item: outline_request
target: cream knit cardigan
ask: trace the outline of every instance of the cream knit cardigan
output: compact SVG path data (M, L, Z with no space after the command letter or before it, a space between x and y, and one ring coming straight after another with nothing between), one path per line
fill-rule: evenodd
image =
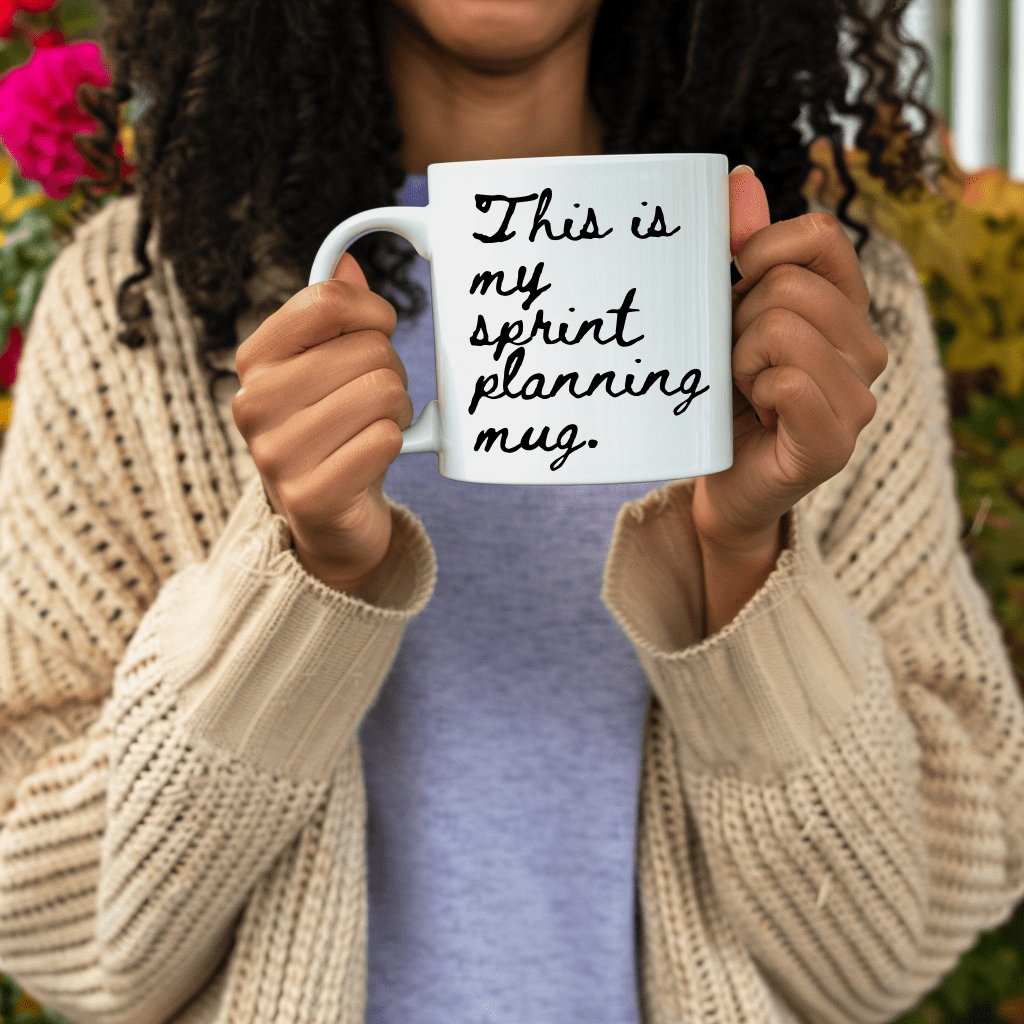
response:
M52 267L29 332L0 473L0 968L77 1023L357 1024L364 1018L366 975L365 798L356 728L384 679L406 624L429 600L436 570L428 537L411 512L395 505L394 578L376 607L333 591L307 575L291 553L284 521L271 513L256 475L242 488L232 464L231 435L211 398L196 332L169 265L158 261L147 289L157 340L136 352L116 343L115 286L131 272L137 201L122 198L94 217ZM981 933L1006 919L1024 890L1024 708L994 621L962 551L941 371L922 292L904 252L876 238L862 256L877 331L890 349L889 365L873 387L879 406L846 469L797 505L778 567L734 621L704 638L701 564L690 520L691 483L681 481L622 508L607 562L603 597L636 648L653 688L644 745L637 855L642 928L643 1019L650 1024L771 1021L882 1022L919 1001Z

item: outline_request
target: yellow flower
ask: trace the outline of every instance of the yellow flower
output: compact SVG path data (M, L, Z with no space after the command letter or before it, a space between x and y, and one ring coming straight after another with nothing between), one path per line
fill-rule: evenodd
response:
M123 125L120 132L120 137L122 144L125 159L128 163L135 164L135 133L134 128L130 125Z
M1012 181L1002 168L988 168L969 174L960 169L953 154L951 134L942 133L945 150L940 173L932 185L906 189L899 197L888 194L882 181L869 175L867 154L849 149L844 156L859 192L848 213L901 244L909 253L928 292L934 316L956 331L944 358L949 369L977 369L998 366L1009 395L1024 392L1024 182ZM815 167L803 194L835 209L843 193L828 140L818 140L810 149Z
M26 992L22 991L14 1008L14 1013L41 1014L43 1009L38 1002Z
M42 205L45 201L45 196L40 192L34 192L21 196L15 197L12 177L14 166L13 162L8 156L0 155L0 223L11 224L21 216L28 209Z

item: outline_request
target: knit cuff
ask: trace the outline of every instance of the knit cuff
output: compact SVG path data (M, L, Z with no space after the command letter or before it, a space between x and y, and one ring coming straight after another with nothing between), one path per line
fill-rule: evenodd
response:
M187 567L166 583L154 604L158 645L166 678L181 695L186 732L231 753L258 770L297 779L324 780L376 695L389 669L407 623L426 605L436 579L434 555L424 528L406 508L392 504L393 535L388 557L393 570L375 605L331 589L305 571L292 552L285 520L272 512L258 476L246 490L207 562Z
M606 572L603 599L635 646L656 695L672 721L683 762L688 768L756 780L778 776L803 761L847 718L857 694L864 688L877 644L820 558L802 503L791 511L787 543L768 579L728 625L709 637L703 637L704 587L700 549L692 521L693 483L688 481L656 491L640 506L624 507Z

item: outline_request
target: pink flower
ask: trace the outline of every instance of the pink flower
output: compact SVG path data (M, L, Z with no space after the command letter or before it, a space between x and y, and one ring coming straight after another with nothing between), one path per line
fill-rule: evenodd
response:
M0 357L0 385L10 388L16 378L17 366L20 358L22 346L22 335L19 327L15 325L11 327L6 347Z
M66 44L66 40L62 32L58 29L54 28L42 32L34 37L32 41L33 46L38 49L54 48L58 46L62 46Z
M13 27L13 19L19 5L13 0L0 0L0 38L10 38Z
M104 64L101 51L94 42L84 42L35 50L27 63L12 69L0 81L0 137L25 179L39 181L50 199L63 199L70 195L75 181L82 176L95 176L92 168L73 146L73 135L95 131L95 121L79 109L75 98L77 88L86 82L103 88L110 84L110 76Z
M48 11L53 7L56 0L0 0L0 38L11 38L14 16L19 8L33 13L40 13Z

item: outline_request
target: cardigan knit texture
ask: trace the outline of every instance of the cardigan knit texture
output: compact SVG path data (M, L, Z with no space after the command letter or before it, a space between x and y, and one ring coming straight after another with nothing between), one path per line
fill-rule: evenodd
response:
M155 339L136 351L117 343L116 286L132 272L137 200L115 199L81 228L51 268L28 332L0 468L0 968L77 1024L359 1024L366 999L366 810L357 727L384 680L407 623L428 602L436 575L432 547L416 516L394 503L388 581L374 606L330 589L302 569L255 473L242 484L240 436L218 411L194 319L153 234L148 244L155 271L145 285ZM726 628L705 636L701 560L690 513L693 481L677 481L621 508L605 570L602 598L634 646L653 689L645 729L637 842L644 1022L886 1022L916 1003L1024 895L1024 706L993 616L962 549L942 371L923 294L907 255L891 242L873 237L860 257L872 298L871 324L889 349L889 365L871 388L879 404L848 465L791 512L786 546L768 580ZM304 284L261 268L246 332Z

